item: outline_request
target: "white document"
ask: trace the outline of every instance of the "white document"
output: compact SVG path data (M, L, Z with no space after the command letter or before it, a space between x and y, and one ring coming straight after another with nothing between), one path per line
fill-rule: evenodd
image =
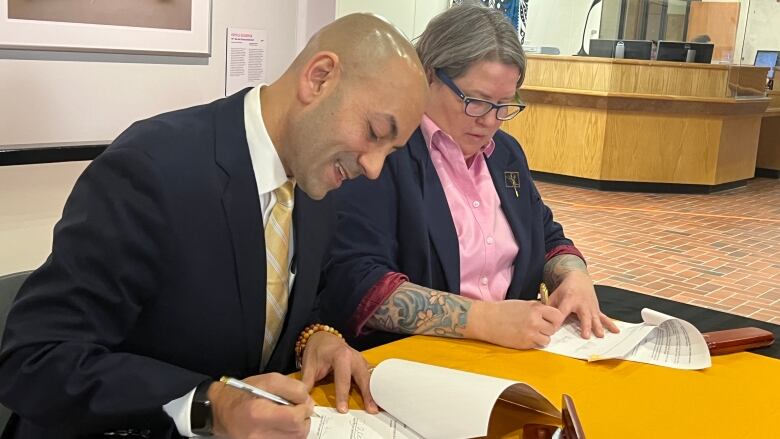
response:
M255 86L265 81L267 33L265 30L227 28L225 95L230 95L244 88Z
M707 345L701 333L689 322L646 308L641 311L643 323L634 324L615 321L621 333L615 334L606 330L603 339L593 336L589 339L583 339L580 334L579 322L575 316L570 316L552 337L549 345L541 350L580 359L595 361L607 359L621 359L675 368L696 370L711 367L711 359Z
M382 362L375 368L371 376L370 387L373 398L385 411L377 415L369 415L363 411L355 410L343 415L325 413L321 420L313 419L309 439L388 437L402 439L406 438L453 439L477 437L487 435L490 416L499 398L513 404L558 418L562 415L545 397L527 384L514 381L397 359L390 359Z
M326 439L330 438L357 439L382 439L386 438L403 439L424 439L398 420L384 412L374 415L368 413L362 410L351 410L344 415L332 408L315 407L315 411L320 417L311 417L311 428L307 439Z

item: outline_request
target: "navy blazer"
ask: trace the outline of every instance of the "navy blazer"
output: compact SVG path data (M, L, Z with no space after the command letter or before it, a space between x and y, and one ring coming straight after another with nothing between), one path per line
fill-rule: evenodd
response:
M324 276L324 288L319 299L323 317L348 333L350 320L361 301L372 286L388 272L399 272L408 276L412 283L457 294L460 290L460 264L458 239L444 191L420 129L418 129L404 148L389 156L379 178L373 181L362 178L346 183L333 197L337 213L336 230ZM542 279L546 253L558 246L573 244L564 235L561 226L553 220L552 212L543 202L532 180L526 158L518 142L504 131L498 131L493 138L496 146L487 163L504 212L519 248L507 294L508 299L535 299ZM350 339L358 348L365 348L400 337L374 331L368 336ZM508 175L519 176L516 185L510 182Z
M7 438L69 438L118 429L150 430L152 438L179 437L172 420L163 412L162 405L185 394L206 379L227 375L241 377L258 374L265 326L266 270L264 235L258 192L245 135L243 101L248 89L227 98L137 122L117 138L84 172L75 185L55 230L52 254L25 282L10 312L0 354L0 402L16 412L6 433ZM294 211L296 276L285 326L265 371L290 372L294 362L293 348L298 333L313 319L314 303L327 242L330 213L329 201L315 202L296 189Z

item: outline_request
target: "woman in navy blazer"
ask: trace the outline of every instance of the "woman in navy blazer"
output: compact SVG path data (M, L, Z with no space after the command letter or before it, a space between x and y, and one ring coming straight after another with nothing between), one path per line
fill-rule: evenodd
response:
M583 337L603 336L604 327L616 332L617 328L601 311L582 256L566 236L535 188L524 153L515 138L498 129L503 120L511 119L524 108L516 94L525 73L525 58L516 31L500 12L479 6L463 6L450 9L432 20L415 45L429 80L430 94L422 124L403 149L389 156L378 180L362 179L347 183L335 197L338 213L337 228L324 278L325 284L320 297L321 311L361 347L368 347L412 333L476 339L520 349L544 346L570 313L580 318ZM552 292L548 305L535 301L543 280Z

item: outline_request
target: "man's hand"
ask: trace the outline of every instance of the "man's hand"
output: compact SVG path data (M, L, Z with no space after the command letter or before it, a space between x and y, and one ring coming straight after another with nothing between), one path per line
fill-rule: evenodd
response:
M291 402L293 406L284 406L268 400L255 397L239 390L229 387L218 381L211 384L207 393L212 404L215 435L232 439L247 438L304 438L308 435L314 404L308 393L306 386L301 382L277 373L270 373L250 377L243 380L247 383L277 395Z
M311 335L307 341L302 360L302 380L309 391L313 388L314 383L324 378L328 373L333 372L336 395L336 407L339 412L344 413L348 412L348 400L352 379L358 386L362 395L366 411L370 413L378 413L378 407L371 397L369 385L370 373L368 364L361 354L349 346L343 339L325 331L320 331Z
M550 336L556 332L563 321L563 316L557 308L544 305L536 301L514 300L506 300L495 302L473 301L465 332L466 337L477 339L503 346L518 349L527 349L547 346L550 341Z
M620 331L612 320L601 312L591 278L586 271L575 270L566 273L561 281L551 295L549 304L559 310L564 319L571 313L576 314L579 318L581 330L581 336L586 339L590 338L592 332L598 337L604 337L604 327L615 334Z

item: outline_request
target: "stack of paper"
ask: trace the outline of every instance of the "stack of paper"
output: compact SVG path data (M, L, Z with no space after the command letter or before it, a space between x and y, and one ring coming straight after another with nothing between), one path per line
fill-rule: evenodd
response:
M702 335L693 325L686 321L646 308L641 311L643 322L635 324L615 321L621 333L612 333L606 330L603 339L593 336L589 339L583 339L580 334L579 322L576 317L570 317L552 337L549 345L541 350L580 359L591 361L610 359L622 359L681 369L703 369L711 366L711 358L707 344Z

